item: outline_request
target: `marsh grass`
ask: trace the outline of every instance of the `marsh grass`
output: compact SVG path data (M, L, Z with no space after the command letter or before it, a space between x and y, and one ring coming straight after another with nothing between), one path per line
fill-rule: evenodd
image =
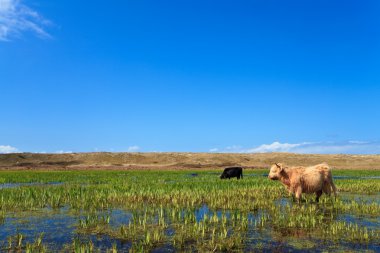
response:
M8 183L29 182L46 183L42 185L28 185L12 188L0 189L0 226L7 225L7 217L16 216L22 212L41 210L65 210L66 214L75 217L78 223L72 228L76 235L87 235L106 236L121 242L129 242L128 250L132 252L141 252L170 246L181 251L196 251L200 252L219 251L245 251L253 248L257 250L272 250L273 245L267 242L279 240L276 235L280 235L281 239L288 238L288 242L282 247L311 249L322 242L338 245L348 244L357 247L379 249L380 231L379 226L365 227L358 225L353 218L350 222L339 219L341 215L371 219L375 224L380 213L380 206L378 202L371 202L356 197L336 198L323 196L318 204L314 202L314 196L305 196L303 204L294 203L280 183L268 180L265 176L267 170L246 170L244 180L220 180L214 171L197 171L197 176L193 176L187 171L126 171L22 172L0 172L0 182ZM336 179L336 185L341 193L347 192L377 196L380 191L380 179ZM9 235L8 240L1 243L2 249L29 250L28 252L43 252L47 250L42 236L34 242L24 240L32 235ZM55 247L75 252L93 252L98 247L91 241L68 235L73 243ZM348 176L363 175L362 171L333 171L334 175ZM113 210L124 210L128 219L118 222ZM107 252L117 252L119 244L112 244L107 248ZM63 184L48 185L47 182L62 182ZM373 176L378 175L372 172L363 172Z

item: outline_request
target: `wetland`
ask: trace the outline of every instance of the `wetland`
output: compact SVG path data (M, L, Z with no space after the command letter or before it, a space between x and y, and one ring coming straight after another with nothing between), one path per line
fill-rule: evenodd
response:
M337 199L323 195L319 203L315 203L314 196L306 196L301 204L294 203L280 183L269 180L265 176L269 170L253 169L244 171L244 179L219 180L219 171L214 170L178 171L174 170L82 171L0 171L0 252L274 252L301 252L311 250L318 252L339 251L358 251L380 252L380 172L367 170L333 170L334 181L339 191Z

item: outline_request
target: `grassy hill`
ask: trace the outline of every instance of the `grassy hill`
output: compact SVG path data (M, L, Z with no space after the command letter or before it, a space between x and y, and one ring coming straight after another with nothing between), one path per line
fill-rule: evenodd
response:
M7 154L0 154L0 170L18 169L47 170L71 170L94 169L219 169L227 166L238 165L247 168L267 168L275 162L280 162L289 165L313 165L323 162L327 162L332 168L343 169L380 169L380 155L333 155L278 153L252 154L220 153L112 153L103 152L99 153L82 153L60 154L43 154L29 153Z

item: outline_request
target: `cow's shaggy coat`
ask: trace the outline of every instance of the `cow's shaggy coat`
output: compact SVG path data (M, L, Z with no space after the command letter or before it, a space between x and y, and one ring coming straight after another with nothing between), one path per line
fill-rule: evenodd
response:
M270 172L268 176L270 180L278 180L285 185L287 189L290 193L294 194L298 201L300 201L302 193L316 193L316 200L318 203L320 196L324 193L330 195L333 190L335 198L337 190L333 182L331 170L328 165L324 163L309 167L287 167L279 163L277 163L271 166Z

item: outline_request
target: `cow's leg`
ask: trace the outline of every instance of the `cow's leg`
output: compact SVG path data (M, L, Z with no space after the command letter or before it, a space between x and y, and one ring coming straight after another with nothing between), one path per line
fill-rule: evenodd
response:
M336 200L337 193L337 189L333 182L331 178L329 178L324 182L323 191L323 192L329 196L331 195L331 190L333 191L335 199Z
M243 173L241 173L240 176L241 179L243 179Z
M337 189L334 183L333 182L332 178L330 177L329 179L331 187L333 191L335 199L336 201L337 193Z
M319 202L319 199L322 194L322 190L318 191L316 193L316 202Z
M324 193L329 196L331 195L331 186L328 180L326 180L325 182L324 180L323 189L322 187L323 193Z
M289 198L290 197L292 197L292 201L295 202L295 193L293 189L289 188L287 188Z
M334 195L336 201L337 193L337 189L334 183L332 178L332 174L331 171L329 171L327 176L326 178L329 184L330 188L330 193L332 188Z
M296 198L297 199L299 204L301 203L302 195L302 188L300 187L299 186L296 190L295 194Z

